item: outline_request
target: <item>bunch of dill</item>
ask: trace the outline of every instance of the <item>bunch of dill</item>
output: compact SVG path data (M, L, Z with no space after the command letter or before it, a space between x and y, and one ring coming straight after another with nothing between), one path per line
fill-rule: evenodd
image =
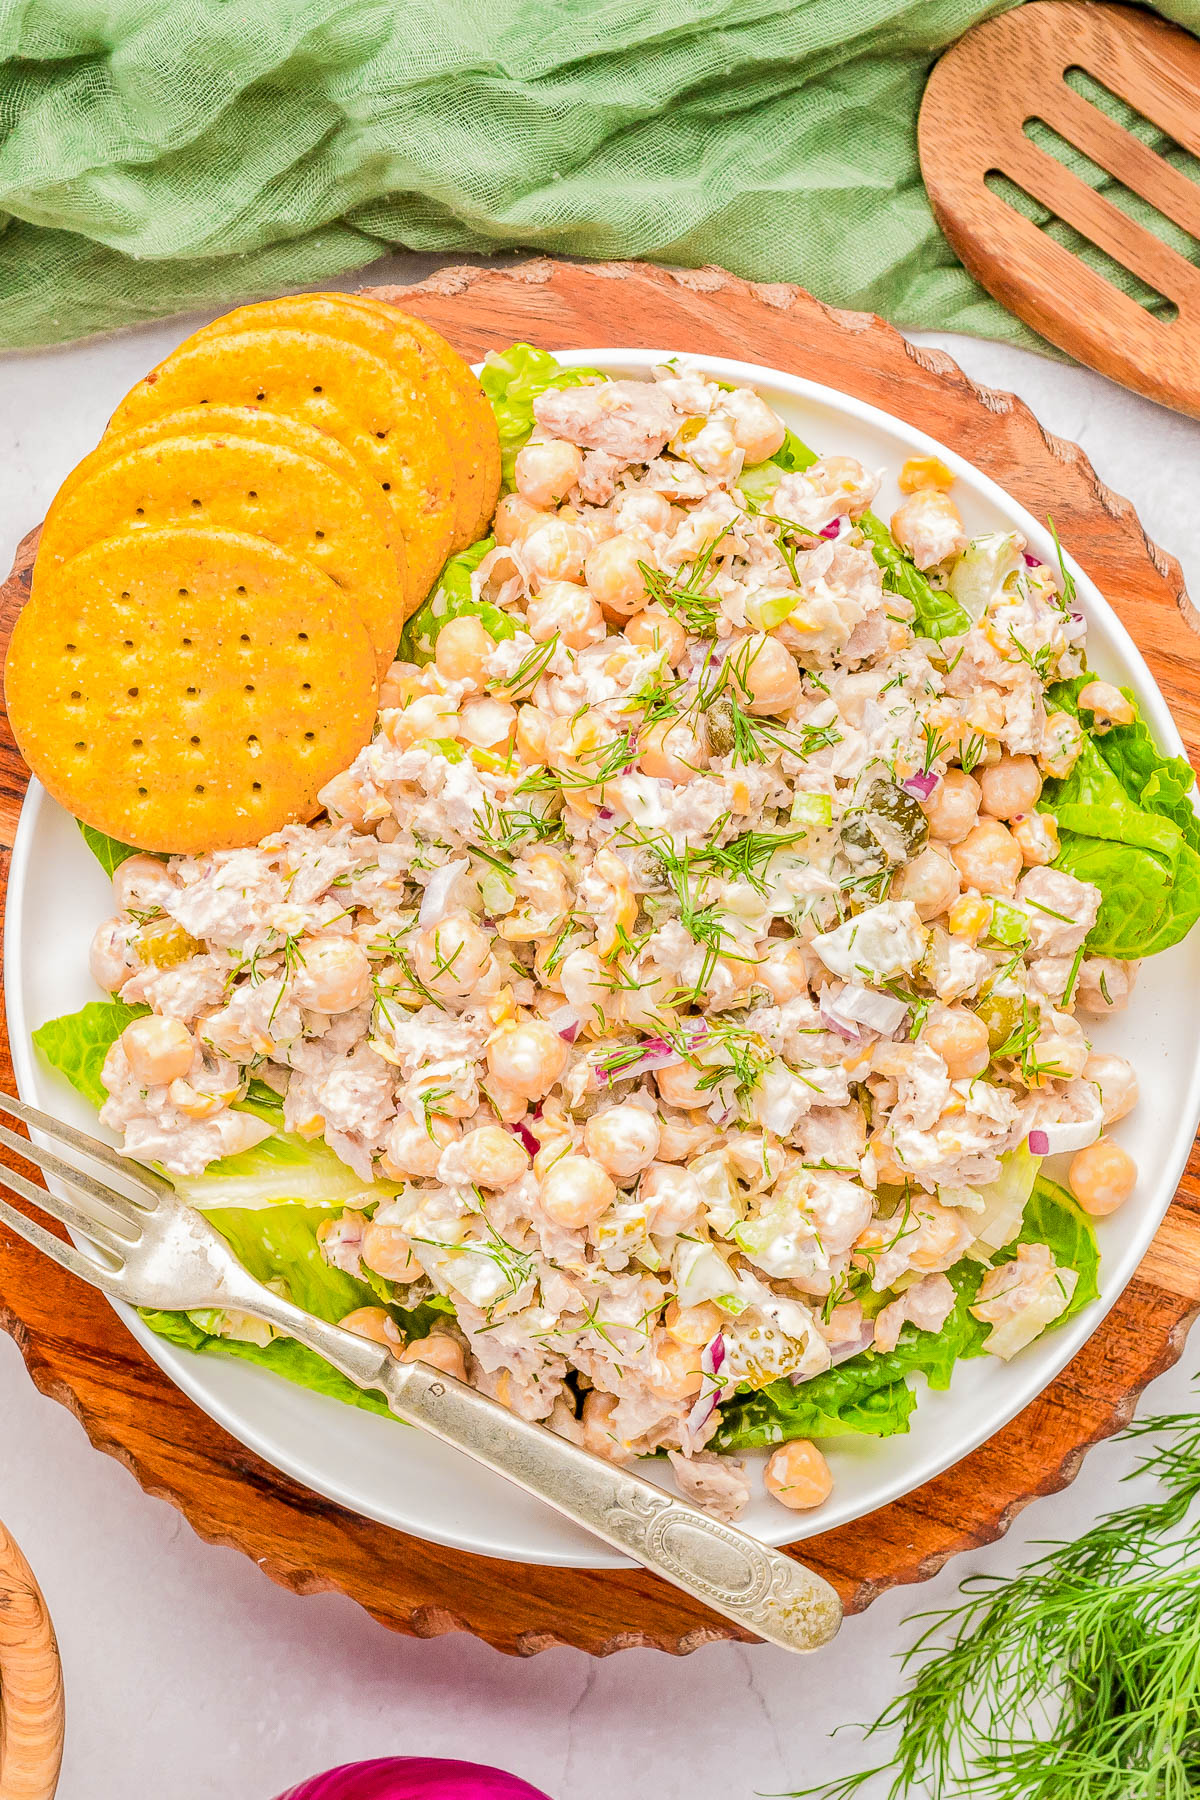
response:
M1157 1497L1112 1512L1074 1543L1053 1543L1014 1578L979 1576L963 1582L964 1603L939 1613L920 1615L926 1630L903 1658L910 1684L865 1731L867 1741L882 1733L897 1733L892 1759L829 1784L799 1790L792 1800L850 1800L869 1782L891 1775L890 1799L957 1800L1188 1800L1200 1794L1200 1519L1189 1515L1200 1494L1200 1414L1177 1414L1138 1421L1123 1435L1146 1440L1150 1448L1130 1476L1154 1475L1161 1486Z

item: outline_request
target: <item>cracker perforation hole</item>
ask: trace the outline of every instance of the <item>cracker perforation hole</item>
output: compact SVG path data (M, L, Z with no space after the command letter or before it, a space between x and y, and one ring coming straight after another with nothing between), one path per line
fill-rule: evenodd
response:
M128 697L133 698L137 698L139 694L139 690L137 686L131 686L127 691Z

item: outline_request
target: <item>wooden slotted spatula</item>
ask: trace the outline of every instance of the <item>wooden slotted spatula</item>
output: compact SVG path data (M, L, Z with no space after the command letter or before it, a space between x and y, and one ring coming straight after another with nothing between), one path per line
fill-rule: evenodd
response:
M1200 42L1183 30L1126 6L1037 0L972 28L937 64L926 87L918 123L921 170L939 225L968 270L1002 304L1060 348L1114 380L1185 413L1200 417L1200 269L1075 174L1027 136L1027 123L1038 119L1193 238L1200 258L1200 187L1081 95L1064 79L1068 71L1081 70L1192 153L1200 156ZM988 175L1005 177L1171 303L1178 312L1169 320L1156 316L1059 243L986 184Z

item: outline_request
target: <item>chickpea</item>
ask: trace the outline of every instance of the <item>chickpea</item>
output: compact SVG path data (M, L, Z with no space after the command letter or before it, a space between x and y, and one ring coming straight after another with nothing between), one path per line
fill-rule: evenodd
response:
M785 1506L793 1510L807 1510L822 1505L832 1493L833 1479L828 1463L816 1445L807 1440L794 1440L778 1447L769 1458L764 1474L764 1484L768 1492Z
M361 1257L367 1267L388 1280L403 1284L409 1284L421 1278L424 1272L420 1263L413 1254L409 1241L402 1229L395 1225L371 1221L364 1227Z
M550 738L551 727L557 722L551 716L529 703L518 708L516 732L516 747L519 754L528 764L545 764L549 761L551 747Z
M589 541L585 532L572 522L554 517L545 520L529 532L521 545L524 567L536 586L551 580L578 581L582 579L584 562L588 555Z
M380 685L378 705L380 710L391 709L401 707L421 692L421 671L416 665L397 659L389 667Z
M677 785L685 785L707 761L707 756L694 734L685 723L667 717L650 726L639 738L639 760L642 771L649 776L670 781Z
M658 1168L662 1170L663 1165L681 1163L700 1154L715 1140L715 1129L704 1114L694 1114L691 1119L680 1115L660 1121L660 1137L658 1153ZM645 1181L641 1192L648 1193ZM667 1173L682 1173L675 1169Z
M960 843L975 826L982 799L980 784L969 774L961 769L952 768L947 770L922 806L934 839L947 844Z
M1098 734L1104 734L1115 725L1131 725L1136 715L1133 705L1114 684L1099 680L1094 680L1085 685L1078 694L1077 705L1093 712L1093 730Z
M552 581L544 584L527 600L526 615L529 632L537 642L546 642L557 633L564 644L573 649L580 649L601 640L605 634L601 609L587 589L569 581Z
M567 1228L582 1228L594 1222L610 1209L616 1198L616 1186L608 1172L597 1162L585 1156L568 1153L560 1158L547 1172L541 1183L541 1204L547 1215L557 1224Z
M496 648L496 642L486 630L477 616L467 615L447 620L443 625L436 640L435 661L439 673L448 680L467 683L476 691L482 690L486 679L486 660Z
M986 1023L962 1007L953 1007L933 1013L922 1030L921 1040L942 1057L952 1080L966 1079L981 1074L990 1060L989 1036Z
M672 523L672 508L664 496L650 489L630 488L619 491L613 500L612 513L618 532L649 537L668 530Z
M176 1079L186 1076L191 1068L195 1052L195 1046L191 1033L180 1019L151 1014L132 1021L121 1034L121 1042L131 1074L138 1082L147 1086L164 1086Z
M1133 1065L1127 1059L1113 1054L1093 1052L1087 1057L1082 1076L1100 1089L1104 1124L1111 1124L1126 1116L1138 1102L1139 1086Z
M1095 1143L1074 1154L1068 1169L1068 1185L1077 1202L1085 1212L1094 1217L1106 1216L1117 1210L1131 1195L1137 1179L1137 1167L1132 1157L1119 1145L1101 1136Z
M960 878L958 868L945 851L929 845L903 868L892 890L893 897L913 902L922 921L930 921L947 910L960 893Z
M558 505L578 482L583 469L583 453L577 446L564 440L552 440L542 443L530 443L523 447L515 459L515 488L534 507L547 509Z
M333 819L345 819L359 831L367 831L369 824L365 810L365 798L359 780L348 771L343 771L331 778L320 791L318 797Z
M112 878L114 895L117 907L124 911L145 911L164 906L179 892L179 883L169 874L167 865L158 858L150 855L136 855L125 859L116 869Z
M428 927L419 933L413 945L413 959L417 974L423 985L440 995L464 997L472 992L480 980L490 953L489 938L466 912L452 912L436 925Z
M683 625L659 606L651 606L632 617L624 627L624 635L628 641L638 647L664 652L667 664L674 668L681 660L687 648L687 634Z
M658 1150L660 1131L657 1119L644 1108L631 1103L622 1103L593 1114L585 1124L586 1151L611 1175L619 1181L630 1181L654 1160Z
M687 1170L660 1162L653 1163L643 1176L639 1191L641 1196L650 1203L649 1228L653 1235L670 1236L687 1230L695 1224L702 1211L703 1193L697 1178Z
M367 1306L355 1310L344 1316L339 1322L341 1328L386 1347L398 1356L403 1342L398 1329L388 1312L382 1307Z
M925 570L963 552L969 541L957 506L947 493L927 487L915 493L900 506L891 518L892 534L903 549L907 550L919 568Z
M568 1046L551 1026L540 1020L533 1020L510 1027L491 1039L486 1052L489 1071L499 1085L530 1100L540 1100L546 1095L562 1075L568 1061Z
M293 995L300 1004L312 1010L328 1014L340 1014L359 1006L371 996L371 968L364 950L354 939L333 934L302 941L298 949L299 966L292 980Z
M485 1125L464 1134L458 1154L459 1164L470 1180L485 1188L496 1190L507 1188L520 1179L530 1168L528 1152L515 1136L499 1126Z
M460 1381L466 1381L465 1355L462 1346L447 1333L437 1332L426 1337L408 1342L401 1351L401 1360L405 1362L419 1362L436 1369Z
M599 1390L592 1390L585 1395L582 1410L583 1446L593 1454L615 1462L630 1461L630 1453L619 1440L613 1422L613 1416L619 1403L616 1396Z
M1024 755L1013 756L1003 755L998 762L984 769L979 777L983 810L994 818L1010 820L1033 811L1041 795L1043 782L1036 763L1032 757Z
M666 1103L687 1110L704 1107L712 1103L711 1085L707 1088L699 1085L706 1073L686 1061L659 1069L655 1073L655 1080L660 1094Z
M579 1011L586 1012L598 1007L602 1009L611 1001L613 982L596 951L586 948L578 948L568 953L559 968L559 980L568 1002Z
M1024 866L1020 848L1006 827L998 821L985 820L974 827L964 840L953 848L952 856L965 886L975 888L984 894L1012 895Z
M402 1115L391 1125L380 1161L380 1168L386 1178L393 1181L403 1181L412 1177L431 1179L436 1175L442 1151L457 1139L457 1128L450 1120L435 1115L429 1118L428 1127L407 1115Z
M722 1313L712 1301L704 1301L692 1306L681 1307L677 1299L672 1299L665 1310L663 1324L665 1331L680 1344L703 1348L718 1334L722 1325Z
M517 709L509 702L493 696L482 695L465 700L460 710L460 737L464 742L498 754L506 752L515 741L517 722Z
M1061 850L1057 821L1052 814L1039 812L1018 816L1011 821L1010 830L1021 851L1024 864L1028 867L1050 865Z
M638 564L647 560L647 546L642 540L628 533L619 533L594 548L586 560L587 587L607 618L618 621L631 616L645 606L648 596L645 577Z
M497 545L507 547L522 544L527 533L546 522L546 513L533 506L526 498L517 494L510 494L503 497L498 504L494 518L493 531Z
M95 932L89 951L89 970L96 983L108 993L115 993L140 966L140 960L127 934L135 929L119 917L104 922Z
M1042 745L1038 758L1039 767L1045 776L1057 779L1065 779L1070 775L1082 752L1083 734L1078 722L1070 713L1062 712L1049 715L1047 719Z
M755 716L765 716L786 710L795 704L801 694L801 673L794 657L778 639L764 634L756 634L734 653L736 678L749 697L748 711Z
M698 1395L706 1378L701 1364L702 1346L679 1341L660 1328L653 1333L654 1371L649 1381L652 1391L666 1399L682 1401Z
M808 992L808 975L803 953L796 944L772 945L755 971L755 980L769 992L775 1004L781 1005Z
M731 417L732 433L735 443L744 453L745 464L752 466L773 457L784 441L785 429L783 422L764 400L750 389L739 389L725 399L726 408Z

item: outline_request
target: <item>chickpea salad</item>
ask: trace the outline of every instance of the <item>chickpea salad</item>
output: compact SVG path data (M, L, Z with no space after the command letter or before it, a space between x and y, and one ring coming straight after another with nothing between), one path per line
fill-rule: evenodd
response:
M1126 1005L1141 958L1180 941L1200 913L1200 843L1188 764L1158 752L1129 694L1088 671L1085 620L1063 561L1043 562L1016 532L970 537L942 461L914 455L896 472L902 500L887 523L873 511L883 472L801 442L759 394L673 360L643 379L611 379L519 344L483 369L504 447L505 487L490 536L450 561L384 680L376 735L320 796L326 813L247 848L166 860L83 833L113 878L114 912L95 932L89 968L107 996L33 1034L43 1054L91 1098L129 1156L164 1170L225 1234L248 1267L313 1312L470 1382L514 1411L617 1461L665 1454L683 1493L727 1520L742 1513L755 1480L790 1509L819 1507L834 1484L821 1444L841 1434L905 1432L920 1383L945 1387L960 1357L1010 1358L1098 1294L1095 1220L1134 1198L1138 1173L1115 1128L1139 1098L1135 1067L1089 1042L1094 1022ZM242 1315L150 1314L153 1328L191 1349L241 1356L359 1405L386 1411L290 1340Z

